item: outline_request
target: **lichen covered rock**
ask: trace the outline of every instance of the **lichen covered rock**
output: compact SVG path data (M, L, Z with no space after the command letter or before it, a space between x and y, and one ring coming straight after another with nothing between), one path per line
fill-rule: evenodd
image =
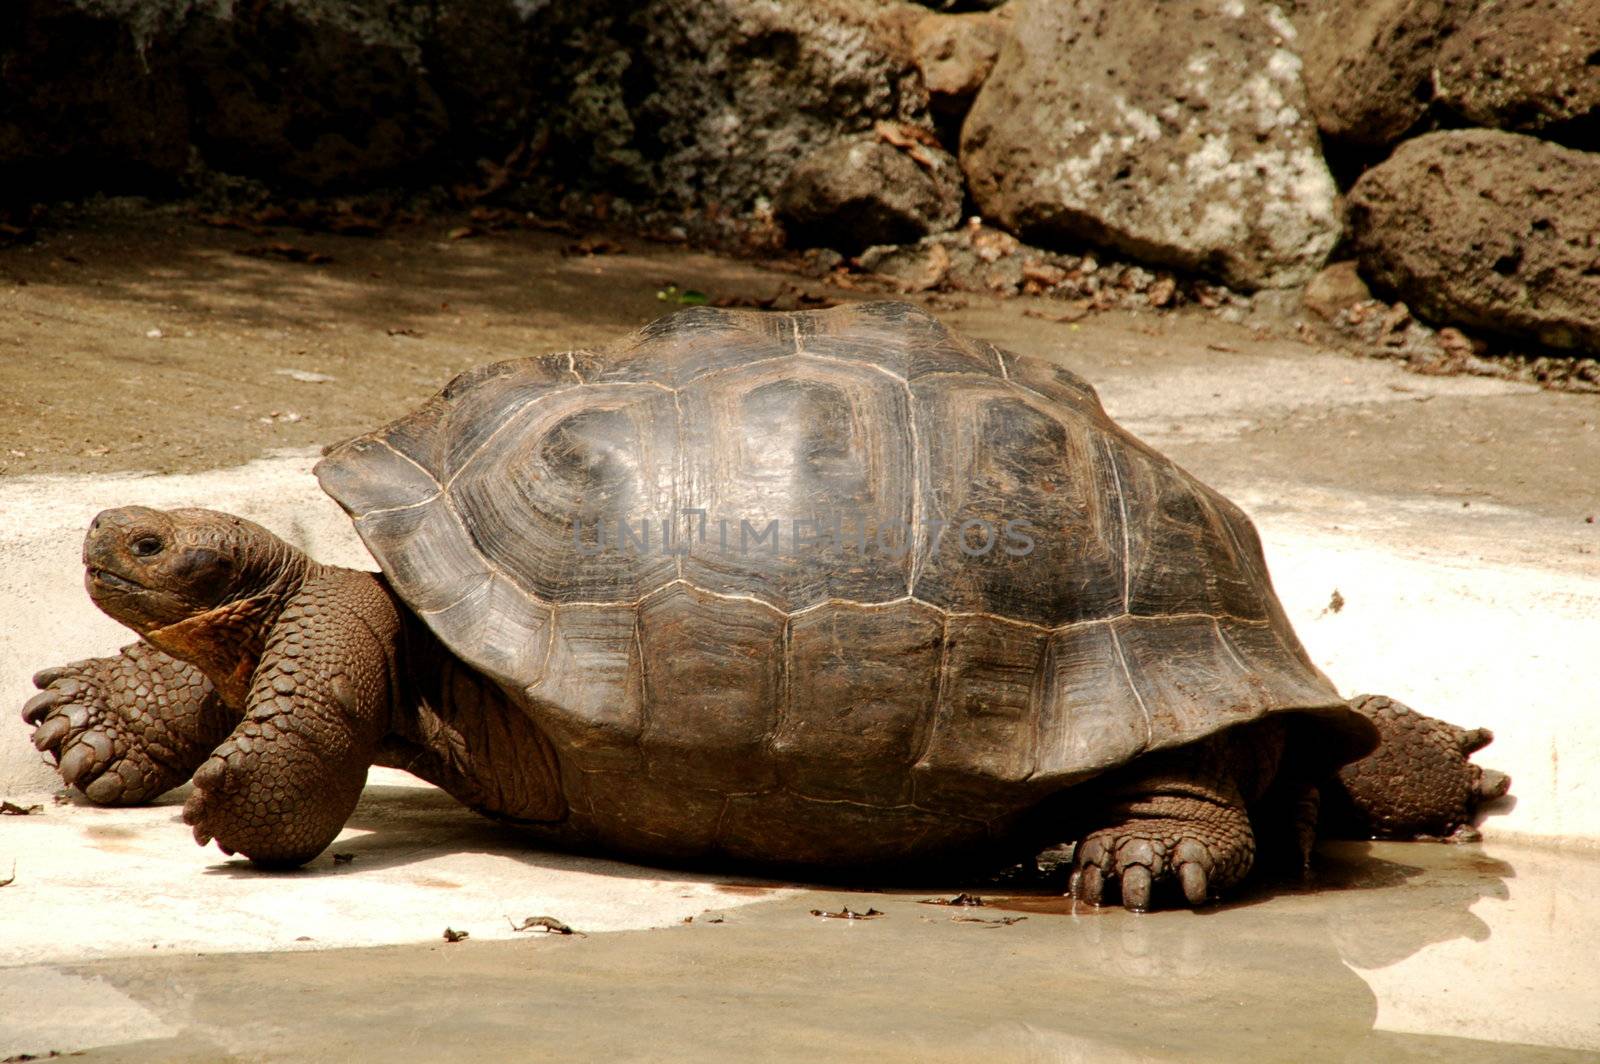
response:
M570 178L679 207L745 212L774 194L801 159L838 140L871 130L878 121L907 122L928 127L927 95L910 53L908 26L926 10L899 0L657 0L647 3L595 4L609 16L553 14L573 22L567 34L553 42L558 66L563 55L575 58L565 90L552 82L552 158L571 166Z
M1285 287L1304 282L1316 273L1339 239L1335 185L1320 154L1286 17L1265 0L1179 0L1154 6L1094 0L1073 4L1018 0L1015 28L963 127L961 157L970 189L982 212L1031 241L1102 243L1149 262L1211 273L1239 288Z
M291 190L325 191L392 183L418 186L476 174L477 162L511 163L533 206L614 196L663 211L726 215L760 214L800 158L887 121L932 130L926 91L910 49L909 27L930 12L905 0L600 0L568 5L546 0L266 0L247 4L182 0L21 0L0 7L0 196L10 199L99 190L175 189L193 165Z
M1527 339L1555 348L1600 352L1600 156L1568 149L1527 136L1488 129L1431 133L1403 143L1388 160L1365 173L1348 196L1352 240L1367 276L1429 318Z

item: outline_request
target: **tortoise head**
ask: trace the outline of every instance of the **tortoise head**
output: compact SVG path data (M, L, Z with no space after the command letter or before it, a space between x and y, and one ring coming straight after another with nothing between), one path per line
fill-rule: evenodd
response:
M112 617L144 636L209 614L222 607L270 596L303 573L306 559L263 527L233 515L202 509L159 510L138 506L104 510L92 521L83 546L86 588L97 606Z

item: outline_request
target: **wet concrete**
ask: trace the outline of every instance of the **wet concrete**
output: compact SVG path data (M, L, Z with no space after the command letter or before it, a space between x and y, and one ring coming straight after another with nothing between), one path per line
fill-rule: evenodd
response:
M195 955L155 951L144 957L0 968L7 1013L0 1051L85 1051L86 1061L433 1059L469 1054L478 1059L622 1060L1123 1061L1597 1060L1600 926L1588 901L1600 859L1533 849L1412 844L1339 844L1324 847L1316 892L1266 888L1222 908L1141 916L1031 897L968 910L920 903L949 889L894 893L784 892L765 899L748 887L703 900L692 922L659 930L300 953ZM845 906L885 914L865 921L821 919L808 912ZM1022 914L1015 924L979 922Z

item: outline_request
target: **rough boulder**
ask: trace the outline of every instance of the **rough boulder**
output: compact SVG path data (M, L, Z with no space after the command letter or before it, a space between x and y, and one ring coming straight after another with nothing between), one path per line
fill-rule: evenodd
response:
M1433 73L1438 49L1465 12L1459 0L1338 0L1306 6L1296 21L1305 87L1320 130L1331 138L1359 145L1382 146L1395 142L1425 118L1433 92Z
M555 124L550 156L586 166L601 187L641 195L669 206L706 207L742 214L774 194L800 160L838 140L872 130L878 121L903 122L931 129L926 91L911 55L907 29L926 9L896 0L655 0L645 3L610 3L610 19L582 18L558 44L581 65L552 89Z
M1033 243L1101 243L1148 262L1211 273L1238 288L1288 287L1314 277L1339 239L1335 184L1320 154L1316 128L1309 113L1288 19L1266 0L1179 0L1153 5L1097 0L1068 4L1038 0L1017 0L1015 28L970 112L962 132L961 161L980 211Z
M1388 160L1365 173L1350 192L1349 203L1353 243L1367 276L1427 317L1536 341L1552 348L1600 352L1600 155L1571 150L1523 135L1487 130L1431 133L1403 143Z
M1439 52L1437 73L1438 103L1475 125L1532 133L1587 150L1600 149L1600 0L1507 0L1501 3L1481 5Z
M825 246L852 253L874 244L900 244L953 227L960 219L963 191L957 161L938 146L900 134L895 127L885 125L883 131L835 141L801 159L781 188L776 201L777 214L785 224L793 243L803 246Z

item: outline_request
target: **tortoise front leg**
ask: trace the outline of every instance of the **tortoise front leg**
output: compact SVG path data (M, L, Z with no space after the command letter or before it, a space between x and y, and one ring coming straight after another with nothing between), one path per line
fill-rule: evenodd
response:
M61 778L97 804L125 806L145 803L185 781L238 722L240 714L225 705L208 678L195 666L176 659L144 643L134 643L110 657L81 660L39 672L32 680L42 690L23 706L23 719L34 728L34 746L55 758Z
M312 859L334 840L352 812L389 726L400 621L392 599L370 574L338 569L308 582L287 604L273 629L253 678L244 719L194 775L194 791L183 814L201 845L214 839L226 853L239 852L264 867L294 867Z

